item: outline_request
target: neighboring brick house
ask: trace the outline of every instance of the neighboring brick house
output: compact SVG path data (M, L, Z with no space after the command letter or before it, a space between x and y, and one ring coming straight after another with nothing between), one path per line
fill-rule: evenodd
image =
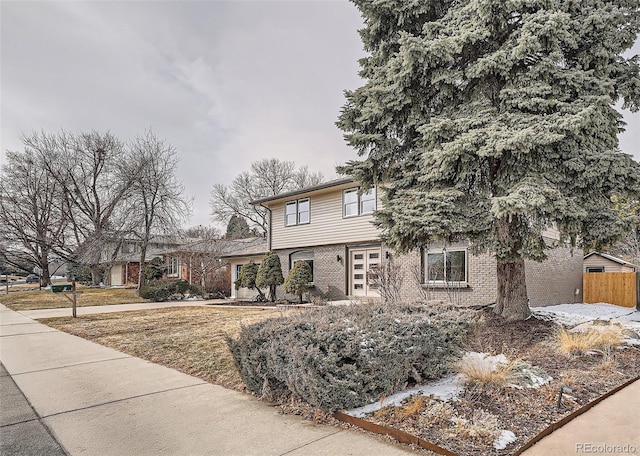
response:
M260 238L237 239L239 240L182 238L174 236L155 236L149 244L145 255L147 263L156 258L161 258L165 270L164 278L171 279L182 279L194 284L202 286L207 290L227 290L229 286L230 274L228 265L222 257L226 254L258 244L264 244L264 240ZM128 239L122 242L120 249L115 259L110 265L110 269L107 275L109 286L137 286L140 268L140 242Z
M424 299L450 299L464 305L493 303L496 299L496 260L489 254L472 255L467 242L449 245L433 244L398 257L380 241L381 230L373 224L373 212L381 206L380 193L376 189L360 194L358 184L351 179L340 179L312 187L258 200L251 203L268 208L269 230L264 251L241 257L229 254L227 260L234 265L231 272L233 282L241 265L251 260L257 263L266 251L273 250L279 255L285 278L294 262L303 260L310 263L313 273L312 294L332 300L379 298L379 291L371 279L371 270L391 261L401 271L401 299L409 301ZM582 253L562 247L548 251L549 258L541 263L526 261L527 285L531 305L536 306L581 301L582 273ZM557 241L557 234L550 230L545 234L550 242ZM296 299L278 287L278 297ZM244 291L240 297L245 298L252 294Z
M121 244L114 261L110 262L105 261L109 268L107 276L107 285L114 286L132 286L137 285L140 271L140 241L133 239L125 239ZM148 243L146 254L146 262L150 261L154 258L159 257L164 259L165 251L176 249L181 243L173 236L156 236ZM178 265L172 259L168 259L167 267L170 274L174 274L177 270Z

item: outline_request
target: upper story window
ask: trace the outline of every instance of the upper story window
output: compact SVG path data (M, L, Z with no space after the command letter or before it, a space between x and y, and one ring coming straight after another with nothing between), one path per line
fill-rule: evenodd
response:
M343 216L348 217L373 213L376 209L376 191L374 187L365 192L359 194L359 188L351 188L343 191Z
M310 199L308 198L298 200L285 203L285 226L291 226L301 224L306 224L310 223Z
M425 268L425 283L431 283L437 282L444 283L467 283L467 253L466 249L461 249L455 250L451 250L445 250L441 252L430 252L426 251L424 260Z

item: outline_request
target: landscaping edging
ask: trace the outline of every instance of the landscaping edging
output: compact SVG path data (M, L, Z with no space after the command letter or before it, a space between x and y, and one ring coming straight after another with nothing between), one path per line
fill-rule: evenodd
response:
M419 445L421 447L445 456L458 456L457 454L426 440L409 433L390 427L381 425L359 418L349 415L343 412L334 412L333 415L336 419L359 427L367 431L383 435L387 435L392 437L402 443ZM556 422L550 425L515 451L512 456L518 456L520 455L542 439L584 413L605 399L637 381L640 380L640 376L637 376L614 388L603 395L588 403Z
M640 380L640 375L618 386L603 395L588 403L568 415L557 422L550 425L545 429L526 443L514 453L514 456L520 455L539 441L550 434L584 413L605 399L637 381Z

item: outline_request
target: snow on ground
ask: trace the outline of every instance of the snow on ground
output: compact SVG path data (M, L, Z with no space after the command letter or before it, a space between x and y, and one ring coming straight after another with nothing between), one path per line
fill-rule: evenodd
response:
M602 325L604 322L615 325L627 330L623 342L629 345L640 345L640 313L634 308L627 308L619 306L602 303L592 304L584 304L566 304L544 307L532 308L532 313L538 318L557 322L572 328L571 331L585 331L591 328L601 330L607 327Z
M362 407L346 411L349 415L361 418L368 414L372 413L388 406L397 406L407 399L414 396L431 396L446 401L456 398L458 394L462 390L458 380L457 375L451 375L439 380L425 385L416 386L410 389L405 390L384 398L380 401L375 402Z
M500 435L493 444L494 448L499 450L504 449L511 443L516 441L516 436L512 431L506 430L502 430Z
M532 312L535 316L541 319L554 321L569 326L595 320L618 322L624 325L631 325L640 328L640 313L634 308L628 308L604 303L590 304L565 304L541 307L532 307Z

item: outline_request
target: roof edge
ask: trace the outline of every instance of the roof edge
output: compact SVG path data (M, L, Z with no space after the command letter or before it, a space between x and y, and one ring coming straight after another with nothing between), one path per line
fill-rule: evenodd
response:
M342 178L322 183L317 185L283 193L277 195L266 197L250 201L250 204L255 205L259 205L266 202L269 202L302 194L312 192L350 183L355 183L355 180L351 178Z

